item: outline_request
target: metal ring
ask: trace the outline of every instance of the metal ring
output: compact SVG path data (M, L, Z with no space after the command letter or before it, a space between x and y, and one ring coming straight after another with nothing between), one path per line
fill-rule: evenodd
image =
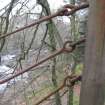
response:
M73 49L70 44L71 44L71 41L67 41L65 43L64 42L63 51L68 53L72 51Z
M67 77L66 77L64 81L64 85L68 87L72 86L71 82L71 78L73 77L69 76Z

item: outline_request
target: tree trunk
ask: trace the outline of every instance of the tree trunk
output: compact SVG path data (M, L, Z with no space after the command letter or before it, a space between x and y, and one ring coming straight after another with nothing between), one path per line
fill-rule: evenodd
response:
M51 22L52 26L52 27L54 30L54 35L55 39L58 43L59 47L61 47L62 49L63 43L62 37L61 37L59 32L55 24L52 20L48 21ZM44 0L37 0L38 3L42 6L44 10L43 10L46 16L47 15L51 15L51 13L49 5L47 0L43 1Z
M80 101L80 105L104 105L105 103L105 0L89 0L90 8L89 18L88 29L88 33L86 45L85 62L85 69L83 73L82 87L81 90Z
M75 40L76 38L75 34L76 36L75 31L75 14L73 14L70 19L71 22L70 27L70 36L72 40ZM73 105L73 87L71 88L72 87L68 88L68 96L67 105ZM75 0L70 0L70 4L76 5L75 4ZM76 68L73 68L72 72L74 72L74 69ZM71 59L70 56L69 59ZM68 55L67 54L67 56L68 56Z
M54 22L51 20L48 21L50 22L46 25L48 25L48 29L49 33L47 34L49 34L49 38L50 44L52 47L50 51L51 51L52 54L56 49L56 47L55 35L57 35L58 33L58 37L56 37L57 39L59 36L60 39L58 42L60 41L59 45L60 43L60 47L62 47L63 43L60 37L60 34L58 32L57 28L55 26ZM51 64L52 68L51 66L52 74L52 82L55 89L59 86L57 84L56 69L56 58L53 58L52 61L52 66ZM44 1L38 0L38 3L41 4L42 8L43 7L45 15L50 15L51 13L48 2L47 0ZM56 105L61 105L61 102L59 93L58 91L55 95L55 101Z
M51 46L52 46L51 51L52 52L54 52L56 49L56 44L54 34L54 28L52 27L52 23L51 21L48 25L49 33L49 38ZM56 58L53 58L52 61L52 68L51 66L52 72L52 82L55 89L58 87L57 82L56 69ZM56 105L61 105L61 102L59 93L58 91L55 95L55 99Z
M75 28L75 14L73 14L70 19L71 22L70 27L70 36L72 40L75 40L76 39ZM70 0L70 4L75 5L75 0Z

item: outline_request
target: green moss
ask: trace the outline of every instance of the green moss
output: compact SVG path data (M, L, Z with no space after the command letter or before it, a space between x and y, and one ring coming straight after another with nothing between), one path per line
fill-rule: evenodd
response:
M73 101L73 105L79 105L79 96L75 95L74 94Z
M83 64L81 64L83 63L79 64L76 66L75 73L79 75L80 74L82 73L83 68Z
M79 105L79 101L80 97L76 92L74 92L73 101L73 105Z

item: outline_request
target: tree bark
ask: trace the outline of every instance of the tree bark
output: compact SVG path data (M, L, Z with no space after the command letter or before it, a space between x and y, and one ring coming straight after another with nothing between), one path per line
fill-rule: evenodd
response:
M58 44L61 49L63 45L63 41L61 36L55 24L52 20L48 21L51 22L52 26L52 27L54 30L54 35L55 39L58 43ZM43 10L46 16L47 15L51 15L51 13L49 5L47 0L43 1L39 0L37 2L41 5L42 5L44 10Z
M83 73L82 87L81 90L80 101L80 105L104 105L105 103L105 0L89 0L90 8L89 18L88 29L88 33L86 45L85 62L85 69Z
M52 54L56 49L56 44L55 37L58 38L54 35L57 35L57 32L59 36L57 36L61 39L60 37L60 33L59 35L57 28L55 26L54 22L51 20L47 21L50 22L46 25L48 25L48 29L49 33L47 34L49 34L49 38L50 44L52 47L50 51L51 51ZM55 89L58 87L57 81L56 70L56 58L53 58L52 61L51 69L52 71L52 82ZM50 15L51 13L48 2L47 0L44 1L38 0L38 3L41 4L44 10L43 10L45 14L46 15ZM55 105L61 105L61 101L60 96L58 91L55 95ZM62 48L63 43L62 40L59 40L61 43L59 43Z
M71 21L71 24L70 24L70 36L72 40L75 40L76 39L76 34L75 34L75 14L74 14L71 16L70 21ZM67 105L73 105L73 87L68 88L68 99L67 99ZM75 5L75 0L70 0L70 4L72 4ZM72 68L71 72L72 71L73 74L75 68ZM68 59L71 59L71 57L69 57ZM68 55L66 55L68 57ZM69 61L70 61L70 60ZM74 61L75 62L75 61ZM69 63L70 63L70 62Z

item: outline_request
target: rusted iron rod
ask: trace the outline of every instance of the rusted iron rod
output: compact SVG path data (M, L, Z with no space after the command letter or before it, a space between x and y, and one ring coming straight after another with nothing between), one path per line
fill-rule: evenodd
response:
M41 64L54 57L62 53L62 49L58 51L53 54L52 54L46 58L42 60L37 63L36 63L33 65L15 74L3 80L0 80L0 84L2 84L20 75L31 70L32 68L36 67Z
M0 40L1 39L14 34L28 28L32 27L45 21L47 21L55 17L60 16L68 16L74 13L79 10L89 7L89 4L88 3L84 3L84 4L78 6L72 5L69 4L64 6L62 9L55 13L51 15L47 16L45 16L37 20L31 24L28 25L18 29L14 31L0 36ZM68 9L71 9L69 12Z
M46 96L38 102L34 105L38 105L42 103L43 102L56 93L61 90L65 87L64 84L62 85L57 89Z
M31 70L32 68L36 67L50 59L64 52L66 52L67 48L66 49L66 44L70 43L68 42L66 42L63 47L64 48L62 48L50 55L44 59L40 61L37 63L36 63L33 65L15 74L3 80L0 80L0 84L2 84L20 75ZM72 51L72 48L70 48L70 51Z
M29 67L11 76L5 79L1 80L0 79L0 84L2 84L9 81L10 80L18 76L23 74L24 73L29 71L33 68L38 66L47 61L50 59L51 59L60 54L66 52L66 53L70 53L71 52L75 49L76 45L80 44L84 42L85 38L84 38L82 39L81 39L73 44L72 45L71 41L66 41L64 44L63 48L61 48L57 51L45 58L37 63L36 63Z
M43 22L55 17L58 15L58 12L52 15L46 16L45 16L38 20L34 22L33 23L23 27L14 31L0 36L0 40L1 39L5 37L9 36L16 33L28 28L32 27Z
M80 81L81 81L81 77L82 79L81 75L77 76L72 76L74 77L70 76L67 76L64 80L63 84L57 89L46 96L38 102L35 104L33 105L38 105L42 103L48 99L49 97L53 96L53 95L61 90L66 86L68 86L66 83L68 79L71 81L69 81L71 85L70 84L71 87L75 85L75 82Z
M63 15L68 16L74 14L76 11L84 9L89 7L89 4L88 3L84 3L80 5L75 5L77 6L69 4L68 4L64 6L64 8L68 8L72 10L65 12L65 14Z

